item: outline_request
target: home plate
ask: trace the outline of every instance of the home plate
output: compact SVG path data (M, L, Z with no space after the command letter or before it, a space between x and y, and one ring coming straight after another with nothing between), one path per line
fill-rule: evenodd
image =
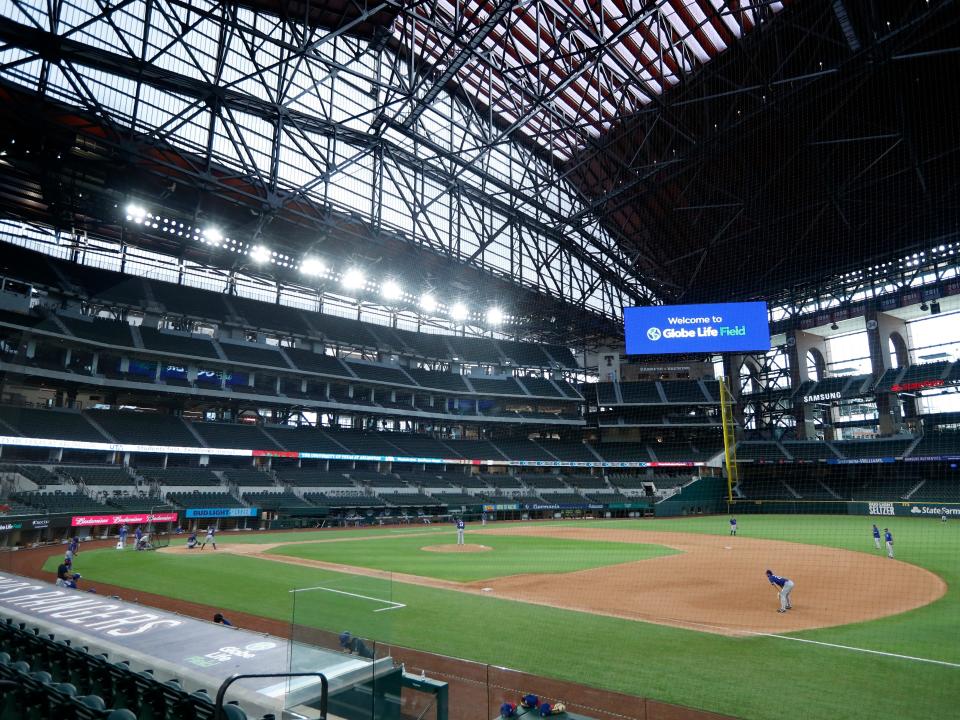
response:
M724 549L727 550L731 550L732 548L732 546L724 546Z
M490 587L484 587L486 588L482 588L482 592L492 592L493 589Z

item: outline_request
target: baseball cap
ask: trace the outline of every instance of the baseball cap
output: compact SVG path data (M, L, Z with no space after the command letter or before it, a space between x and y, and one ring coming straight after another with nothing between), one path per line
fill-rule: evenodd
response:
M339 636L339 641L342 647L343 646L350 642L351 637L351 633L348 631L343 631Z
M768 569L765 571L767 575L771 575L773 574L771 570L769 569Z

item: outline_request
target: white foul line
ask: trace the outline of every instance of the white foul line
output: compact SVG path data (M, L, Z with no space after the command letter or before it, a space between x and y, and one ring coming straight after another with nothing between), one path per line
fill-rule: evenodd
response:
M858 652L927 663L956 668L960 668L960 663L955 663L939 660L906 655L895 653L820 641L771 633L767 633L695 622L694 621L676 621L683 622L689 625L697 625L704 627L729 631L733 630L748 635L759 637L768 637L847 650Z
M379 612L399 609L407 606L404 604L382 599L344 591L329 588L322 586L316 586L316 587L296 589L288 591L294 593L317 590L321 590L334 593L368 600L387 604L391 606L374 610L373 612Z

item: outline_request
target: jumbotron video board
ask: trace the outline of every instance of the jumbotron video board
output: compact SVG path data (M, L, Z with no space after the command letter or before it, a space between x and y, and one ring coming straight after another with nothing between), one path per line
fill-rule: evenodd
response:
M764 302L728 303L635 307L624 308L626 351L629 355L696 354L767 351L771 348L767 308Z

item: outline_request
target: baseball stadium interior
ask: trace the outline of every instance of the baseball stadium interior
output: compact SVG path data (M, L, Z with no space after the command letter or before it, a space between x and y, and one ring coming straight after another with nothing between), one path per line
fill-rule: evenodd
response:
M527 715L568 720L769 719L804 708L808 718L948 718L960 693L960 50L960 8L954 0L382 0L190 0L0 0L0 720L294 720L507 720ZM761 343L722 344L755 328L666 328L718 322L728 303L764 303ZM674 306L708 308L695 318L625 326L626 309L669 313Z

